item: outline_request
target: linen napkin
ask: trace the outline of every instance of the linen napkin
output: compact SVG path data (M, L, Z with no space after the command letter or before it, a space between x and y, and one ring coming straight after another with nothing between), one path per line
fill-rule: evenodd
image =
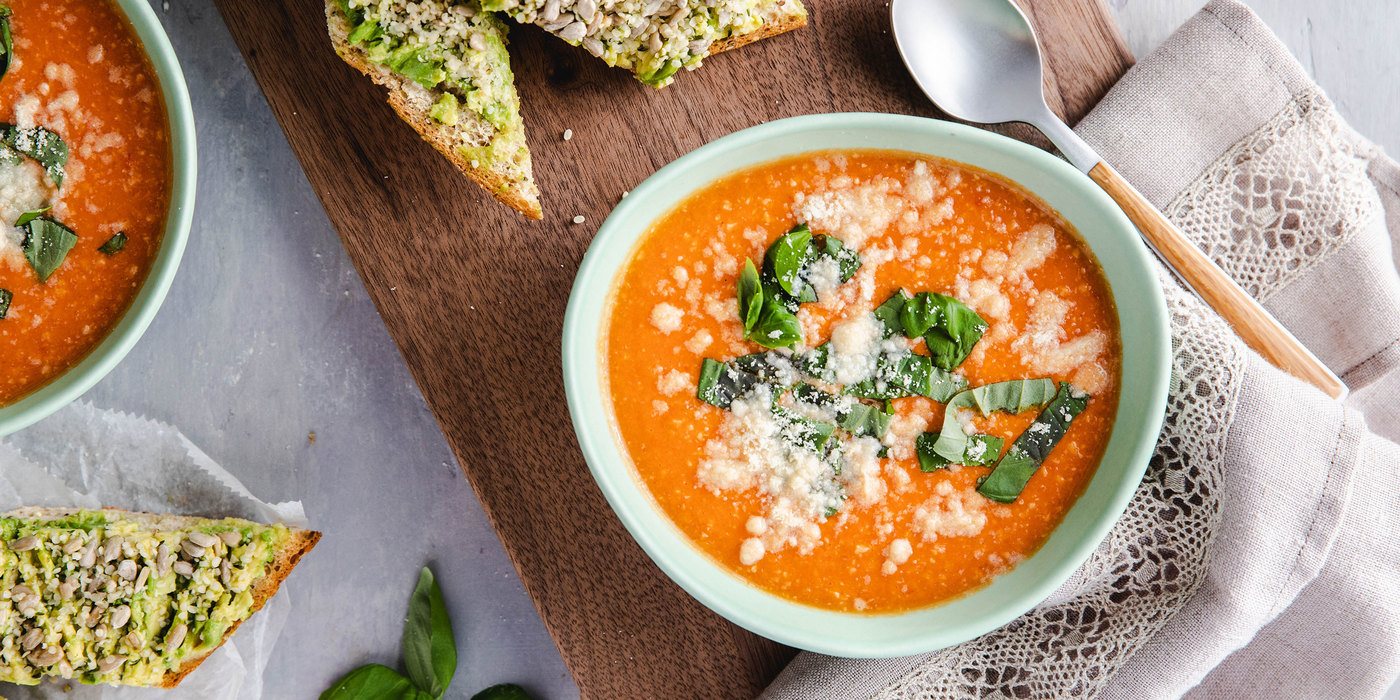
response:
M1161 270L1173 328L1173 381L1164 428L1146 477L1122 519L1085 565L1044 604L1005 627L968 643L925 655L887 660L851 660L801 653L763 694L771 700L818 698L1069 697L1361 697L1382 694L1400 670L1400 466L1400 322L1400 287L1395 244L1400 234L1400 167L1345 124L1317 86L1251 11L1232 0L1215 0L1126 75L1076 130L1335 371L1353 390L1345 407L1276 369L1245 347L1220 318Z

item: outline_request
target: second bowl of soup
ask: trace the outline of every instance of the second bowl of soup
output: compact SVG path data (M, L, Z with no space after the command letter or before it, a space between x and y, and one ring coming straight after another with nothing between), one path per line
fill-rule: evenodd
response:
M1163 412L1169 348L1162 298L1143 249L1127 221L1088 180L1058 159L1009 139L941 122L883 115L832 115L785 120L726 137L666 167L629 195L600 230L576 281L565 329L566 385L581 445L597 480L625 525L663 569L700 600L744 627L799 647L841 655L874 656L915 653L968 639L1019 616L1059 585L1106 533L1143 473Z

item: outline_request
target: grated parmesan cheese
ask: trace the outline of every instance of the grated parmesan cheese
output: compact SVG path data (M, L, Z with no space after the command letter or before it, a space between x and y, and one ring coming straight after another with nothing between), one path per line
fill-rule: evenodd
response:
M935 494L916 508L912 524L915 530L921 533L924 541L931 542L941 537L970 537L980 534L988 519L985 512L986 500L972 489L958 490L949 481L943 480L935 489Z
M654 307L650 315L650 320L653 326L664 333L672 333L681 327L684 314L682 310L671 304L662 301Z

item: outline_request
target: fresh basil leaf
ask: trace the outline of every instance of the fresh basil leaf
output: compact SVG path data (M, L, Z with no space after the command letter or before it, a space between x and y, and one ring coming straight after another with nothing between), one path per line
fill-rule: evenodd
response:
M8 311L13 299L13 293L6 289L0 288L0 321L7 317Z
M55 185L61 187L64 179L64 167L69 156L68 147L57 134L42 127L23 129L11 124L0 124L3 129L3 141L9 147L38 161L44 168Z
M786 293L796 297L801 297L802 288L805 284L802 275L809 258L809 247L812 237L811 229L805 224L799 224L775 241L768 249L765 255L765 268L771 271L778 284Z
M884 336L888 338L905 332L900 316L903 306L912 298L904 289L899 289L888 299L873 311L876 318L884 325Z
M763 292L757 269L751 259L746 259L744 268L738 280L737 291L739 314L744 326L745 333L751 332L759 320L763 307Z
M1049 379L1034 379L1030 380L1013 380L985 385L961 392L948 401L945 409L943 426L931 450L950 462L959 462L966 457L968 450L968 438L957 418L958 409L974 408L983 415L998 411L1016 414L1035 407L1043 406L1054 398L1056 391L1055 382Z
M861 267L862 262L858 254L853 250L845 246L842 241L832 236L822 236L814 238L812 246L819 250L820 254L836 259L840 273L840 281L844 283L850 280Z
M728 364L705 358L702 363L701 373L696 396L700 400L723 409L728 410L735 399L749 392L760 380L758 374L741 370Z
M7 6L0 5L0 79L7 73L13 58L13 41L11 25L12 10Z
M990 435L972 435L967 437L967 445L962 459L955 461L959 464L975 466L989 466L996 463L1005 442L1002 438ZM947 467L955 462L947 459L933 450L940 433L927 432L919 435L916 439L916 451L922 472L930 472Z
M830 383L834 381L834 373L830 371L828 364L831 344L827 341L803 354L798 359L798 367L806 374L816 379Z
M118 232L106 241L103 245L98 248L99 252L111 256L124 249L127 242L127 237L124 232Z
M41 209L24 212L16 219L14 227L22 227L26 224L42 216L51 210L52 205L48 205Z
M1087 407L1089 396L1062 381L1055 396L1025 431L1015 441L993 470L978 487L978 492L991 500L1003 503L1013 503L1031 478L1066 432L1072 420Z
M777 305L765 304L755 328L746 335L749 339L766 348L790 347L803 341L801 325L795 314Z
M845 393L855 397L887 400L912 396L924 396L940 402L946 402L966 386L966 381L960 377L934 367L929 357L907 351L896 353L882 353L876 360L874 376L862 382L845 387Z
M69 252L77 242L78 236L71 230L59 223L48 219L32 219L22 228L26 233L22 243L22 250L41 283L45 282L61 265Z
M868 404L857 402L840 415L840 427L857 436L868 436L882 440L888 431L893 415Z
M534 700L523 688L514 684L505 683L489 687L473 695L470 700Z
M942 319L941 307L937 298L943 296L925 292L921 292L906 300L899 312L899 319L902 331L907 337L914 338L920 337L939 324Z
M379 664L370 664L354 670L338 681L319 696L319 700L418 700L420 694L410 681L395 670Z
M948 370L954 369L964 362L988 327L987 322L969 307L952 297L938 294L926 294L933 304L938 310L935 324L919 334L923 336L935 366Z
M403 653L408 675L419 689L435 698L441 697L450 683L457 667L457 653L450 619L443 600L441 590L430 569L425 567L421 570L418 583L411 597L403 635Z

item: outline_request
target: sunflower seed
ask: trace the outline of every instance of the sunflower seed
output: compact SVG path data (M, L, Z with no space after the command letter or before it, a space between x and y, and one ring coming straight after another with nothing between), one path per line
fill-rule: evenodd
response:
M37 547L39 543L39 538L34 535L30 535L13 540L8 543L9 550L15 552L29 551Z
M33 651L29 653L28 658L31 663L38 667L48 667L58 662L63 656L63 652L59 647L55 646Z
M68 662L66 658L61 658L58 663L58 675L65 679L71 679L74 675L73 667Z
M593 21L597 8L597 3L593 0L579 0L575 6L575 13L582 21L590 23Z
M97 572L89 582L85 589L88 593L93 594L98 592L105 586L107 579L106 575L101 572Z
M128 633L123 639L126 644L133 649L139 649L144 646L144 640L139 632L135 630Z
M32 594L19 601L17 606L21 614L25 616L33 616L42 604L41 598L37 595Z
M187 535L187 539L198 546L206 548L214 546L219 540L218 536L200 532L192 532Z
M84 622L85 626L90 629L96 628L102 617L102 610L99 608L94 608L87 616Z
M601 57L604 51L603 45L597 38L587 37L582 42L582 46L590 53L596 57Z
M180 623L176 623L171 629L166 639L164 649L168 650L180 647L187 635L187 625Z
M188 578L193 576L194 568L190 562L182 561L177 561L172 565L173 571L177 574Z
M558 19L560 11L560 0L547 0L540 14L540 18L547 22L553 22Z
M557 32L575 22L574 16L570 13L563 13L553 21L549 21L539 26L544 30L552 33Z
M231 561L224 559L219 566L220 578L222 583L226 588L231 584Z
M108 635L108 628L106 624L100 624L93 629L94 640L103 641Z
M164 576L169 570L172 559L173 558L168 548L165 544L160 544L157 549L155 563L158 576Z
M218 536L226 546L231 548L239 545L242 541L242 534L238 531L221 531Z
M110 621L110 626L115 629L119 629L125 626L131 618L131 608L127 605L121 605L112 609L112 613Z
M25 633L21 638L21 643L22 647L25 651L29 651L39 646L44 638L44 631L39 628L34 628Z
M145 586L149 578L151 571L151 566L146 566L141 568L140 572L135 582L134 587L139 590Z
M102 553L102 559L104 563L109 563L115 560L120 556L123 543L123 538L120 536L115 536L107 539L103 546Z
M79 565L83 568L90 568L94 566L96 562L96 555L100 542L95 536L84 547L80 556Z
M185 539L181 545L181 549L184 554L192 558L199 558L205 554L206 548L189 539Z
M126 660L126 656L116 655L109 655L98 660L97 667L99 674L106 674L111 672L122 666Z
M580 42L586 35L587 29L585 23L576 21L559 30L556 35L560 38L570 42Z
M126 559L120 562L116 569L116 575L127 581L133 581L137 574L137 566L134 560Z
M33 594L33 590L27 586L23 585L15 585L10 588L10 594L13 599L21 599Z
M71 600L79 586L79 582L75 576L71 576L64 580L58 587L58 592L62 600Z
M72 555L84 547L84 541L81 535L75 533L63 544L62 549L65 554Z

